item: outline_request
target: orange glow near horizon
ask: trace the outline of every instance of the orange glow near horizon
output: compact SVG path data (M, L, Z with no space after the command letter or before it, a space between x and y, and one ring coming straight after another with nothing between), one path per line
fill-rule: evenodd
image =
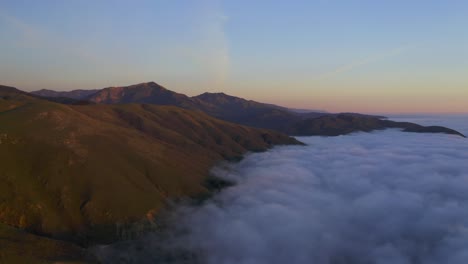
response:
M292 88L289 94L282 95L272 92L268 94L252 94L251 99L261 102L271 103L292 108L324 110L330 112L348 112L371 113L392 113L397 114L410 113L443 113L447 114L452 113L468 113L468 88L464 91L460 90L455 93L446 94L442 91L432 90L426 90L425 94L421 95L418 89L413 90L395 89L390 92L382 91L378 92L353 90L347 90L348 92L341 90L331 92L327 91L311 90L298 95Z

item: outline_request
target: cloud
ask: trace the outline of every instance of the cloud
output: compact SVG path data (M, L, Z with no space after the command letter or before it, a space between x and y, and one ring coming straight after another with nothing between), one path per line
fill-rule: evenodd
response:
M379 54L370 56L341 66L329 72L322 74L315 80L318 81L332 78L342 73L348 72L360 67L380 61L389 58L399 55L405 52L414 47L414 45L408 45L401 47L383 52Z
M444 135L402 133L393 129L369 134L361 133L337 137L315 137L301 138L308 146L279 147L265 153L250 154L241 163L219 166L212 171L219 176L236 181L237 185L225 190L211 200L198 207L184 206L177 211L170 222L172 226L171 232L164 237L153 233L139 240L102 249L101 255L109 263L124 259L128 263L211 263L216 264L279 263L355 264L359 263L392 264L444 263L459 264L466 263L468 254L468 141L462 138Z

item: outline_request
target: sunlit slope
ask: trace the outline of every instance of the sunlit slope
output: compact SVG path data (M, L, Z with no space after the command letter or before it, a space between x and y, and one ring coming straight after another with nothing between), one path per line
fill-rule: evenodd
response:
M279 133L245 127L217 120L204 114L169 106L139 105L103 105L69 106L32 98L20 93L0 91L0 222L39 234L83 243L113 239L117 226L146 217L151 218L169 198L198 194L206 191L201 184L208 173L209 168L218 160L236 158L249 150L258 151L266 149L274 144L289 144L298 142Z

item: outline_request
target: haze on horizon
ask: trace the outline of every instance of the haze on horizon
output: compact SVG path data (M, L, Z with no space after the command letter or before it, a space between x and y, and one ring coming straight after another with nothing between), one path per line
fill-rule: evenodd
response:
M154 81L172 90L194 96L205 91L221 92L250 99L298 108L322 109L335 112L344 111L378 113L464 113L468 112L468 15L468 2L459 0L439 1L402 1L326 1L230 1L214 0L192 1L40 1L25 0L12 1L0 0L0 84L14 86L27 91L46 88L55 90L92 89Z

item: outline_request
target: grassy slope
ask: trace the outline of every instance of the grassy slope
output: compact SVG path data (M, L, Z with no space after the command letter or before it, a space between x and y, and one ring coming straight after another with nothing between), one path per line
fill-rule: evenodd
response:
M38 234L83 244L110 241L116 238L120 226L146 217L151 218L164 206L167 199L206 192L202 184L211 166L218 160L236 158L249 150L258 151L266 149L274 144L298 143L287 136L270 131L249 128L221 121L201 113L168 106L140 105L102 105L72 106L57 104L20 94L0 92L0 222Z
M23 264L27 263L29 264L38 263L42 264L51 263L65 263L69 264L90 263L94 263L93 257L88 255L86 251L74 244L66 242L43 237L34 235L24 231L6 225L0 224L0 263L16 264L14 263Z

